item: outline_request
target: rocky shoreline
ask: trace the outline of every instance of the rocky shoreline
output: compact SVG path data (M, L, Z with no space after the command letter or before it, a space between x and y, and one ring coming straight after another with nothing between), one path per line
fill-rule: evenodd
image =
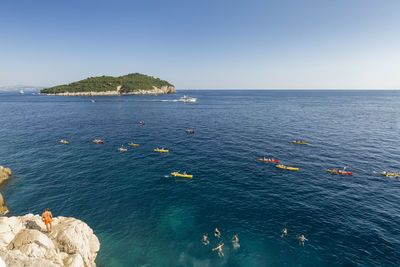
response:
M176 93L175 87L173 86L163 86L160 88L153 86L153 90L138 90L130 92L123 92L121 86L118 86L116 90L114 91L108 91L98 92L94 91L88 92L68 92L51 94L47 94L41 93L41 94L53 96L110 96L131 95L152 95L167 94L171 94Z
M47 233L46 228L39 215L28 214L20 217L0 217L0 256L7 266L20 267L26 266L55 267L61 266L76 267L84 266L89 267L96 266L95 259L100 248L100 244L98 238L93 234L93 230L85 223L75 218L59 217L54 217L52 225L52 231Z
M47 233L45 225L40 215L27 214L27 215L16 217L10 217L0 216L0 267L4 262L6 266L21 267L29 266L46 267L57 267L61 266L76 267L91 267L96 266L95 259L100 248L100 244L98 239L91 228L84 222L74 218L69 218L60 216L53 219L51 232ZM0 166L0 185L10 177L12 173L10 169ZM2 195L0 193L0 215L6 214L8 210L4 203Z

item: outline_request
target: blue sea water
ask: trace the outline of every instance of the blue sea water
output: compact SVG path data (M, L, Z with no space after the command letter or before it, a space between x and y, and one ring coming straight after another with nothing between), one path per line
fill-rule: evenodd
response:
M62 97L29 95L20 96L14 92L0 92L0 164L13 169L14 175L1 190L13 214L40 213L48 205L55 216L71 216L85 221L100 239L101 247L96 262L100 266L398 266L400 262L400 180L379 175L384 170L400 171L400 91L182 91L175 95L106 97ZM282 163L301 168L298 172L285 171L258 160L263 155L280 159ZM354 172L354 176L341 176L328 174L325 169L344 167ZM169 174L177 169L195 175L192 180L173 179ZM184 93L198 98L198 102L185 104L175 101ZM225 256L221 258L210 249L222 241ZM205 232L210 236L210 246L204 246L200 241ZM241 248L234 248L231 241L234 234L238 235ZM291 144L296 138L311 142L308 146ZM163 146L171 151L167 154L156 153L152 149ZM297 238L303 233L308 239L304 247L299 245ZM212 236L215 226L222 232L221 240ZM105 145L91 143L94 138L105 139ZM285 227L289 230L286 238L280 238L281 231ZM69 146L58 143L61 138L70 140ZM140 147L132 148L125 145L132 140ZM117 152L121 144L128 148L128 152ZM196 130L194 135L184 133L188 127ZM142 120L147 123L144 127L137 123Z

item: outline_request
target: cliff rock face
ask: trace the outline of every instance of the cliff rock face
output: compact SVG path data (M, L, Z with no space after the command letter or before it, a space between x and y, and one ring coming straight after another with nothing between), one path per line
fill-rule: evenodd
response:
M48 267L55 267L64 266L77 267L81 266L90 267L95 266L94 261L100 248L100 244L97 237L93 233L92 229L86 224L78 219L62 217L55 217L52 224L52 232L48 234L44 224L39 215L28 214L21 217L0 217L0 256L8 266L19 267L27 266Z
M11 176L12 173L10 169L9 168L5 168L2 166L0 166L0 185ZM0 215L4 214L4 213L8 212L8 208L5 206L3 197L0 192Z
M118 86L115 91L107 91L97 92L93 91L85 92L73 92L57 93L53 94L49 93L45 95L49 95L68 96L108 96L129 95L150 95L167 94L171 94L176 93L175 87L173 86L161 86L160 88L153 86L152 90L139 90L128 92L124 92L122 86Z

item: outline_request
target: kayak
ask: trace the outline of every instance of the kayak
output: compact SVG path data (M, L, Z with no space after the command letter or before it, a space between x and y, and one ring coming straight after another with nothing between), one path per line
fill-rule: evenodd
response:
M156 148L156 149L153 150L156 152L165 153L169 152L169 150Z
M400 174L396 173L382 172L379 174L386 176L400 177Z
M298 141L293 141L291 142L295 144L307 145L310 143Z
M289 170L298 171L299 169L300 168L286 166L284 165L276 165L277 168Z
M65 140L60 140L60 143L67 144L69 144L69 142Z
M174 172L170 174L176 177L193 178L193 175L186 174L182 174L178 172Z
M96 143L104 144L104 142L105 141L101 140L94 139L93 142Z
M273 159L265 159L261 158L258 160L265 162L279 162L279 160Z
M139 144L132 143L128 143L129 146L139 146Z
M340 170L328 169L327 171L334 174L349 175L353 175L353 172L349 172L344 170Z
M118 151L127 151L127 149L123 148L118 148Z

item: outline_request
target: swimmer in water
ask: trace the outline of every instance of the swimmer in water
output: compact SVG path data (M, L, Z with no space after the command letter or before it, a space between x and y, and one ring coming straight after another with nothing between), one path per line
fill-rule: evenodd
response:
M287 234L287 230L285 227L282 231L282 233L281 238L285 237Z
M220 235L221 235L219 230L216 228L215 229L214 234L216 237L220 237Z
M218 255L221 257L225 256L224 255L222 251L222 246L224 246L224 243L220 243L217 247L212 249L212 251L218 250Z
M203 237L202 241L203 245L208 245L209 243L208 236L207 235L203 235Z
M309 241L308 240L304 235L302 235L299 237L299 241L300 245L304 246L305 241Z
M240 246L239 242L238 244L239 240L240 239L236 236L238 235L234 235L232 240L233 246L235 249L239 248Z

